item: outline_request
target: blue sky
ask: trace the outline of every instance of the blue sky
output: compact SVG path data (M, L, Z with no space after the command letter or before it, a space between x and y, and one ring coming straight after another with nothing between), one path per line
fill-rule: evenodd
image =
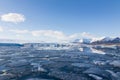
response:
M27 39L40 39L44 40L44 36L46 40L50 39L51 36L53 40L57 36L55 31L59 32L59 34L62 37L77 35L78 38L83 37L85 36L83 35L84 33L86 37L100 36L98 37L105 36L120 36L120 4L120 0L1 0L0 3L0 15L1 17L0 26L2 29L2 31L0 33L0 38ZM13 17L16 14L14 13L22 15L25 20L16 22L8 20L9 21L7 21L3 19L2 21L2 16L10 14L11 12ZM37 37L36 37L33 35L34 31L37 35ZM54 36L47 35L50 33L52 35L56 35ZM40 34L44 34L45 35L43 36ZM45 33L49 32L46 35ZM10 17L11 18L6 18L8 19L12 18Z

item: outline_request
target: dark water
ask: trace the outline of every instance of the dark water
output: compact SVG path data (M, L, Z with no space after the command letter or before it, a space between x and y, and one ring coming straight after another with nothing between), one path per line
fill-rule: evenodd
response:
M0 80L120 80L120 68L119 64L117 65L115 64L119 63L120 59L120 54L118 49L106 49L100 48L96 50L100 50L106 54L98 53L93 51L89 48L84 48L84 51L76 50L78 49L70 50L38 50L30 48L12 47L0 47Z

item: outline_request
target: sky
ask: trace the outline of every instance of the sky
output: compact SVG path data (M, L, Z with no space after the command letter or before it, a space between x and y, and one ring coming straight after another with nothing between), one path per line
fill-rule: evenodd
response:
M72 40L78 38L90 38L101 37L105 36L116 37L116 36L120 37L120 0L0 0L0 39L12 39L31 40L51 41L67 41Z

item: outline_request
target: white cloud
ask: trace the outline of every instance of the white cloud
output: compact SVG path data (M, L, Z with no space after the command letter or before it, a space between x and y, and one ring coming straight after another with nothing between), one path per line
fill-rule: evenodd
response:
M31 32L34 37L39 37L40 39L44 39L54 41L63 41L67 40L67 37L63 32L51 30L39 30L37 31L33 31Z
M85 32L81 33L77 33L69 35L67 35L60 31L52 30L34 30L32 31L28 30L24 30L14 29L16 30L12 29L14 30L9 30L10 32L17 33L17 37L20 37L21 35L25 37L24 34L25 35L30 35L28 36L32 38L30 39L34 39L47 42L63 42L72 41L76 39L84 38L88 38L91 39L91 38L95 40L97 39L99 38L97 38L93 35L89 33ZM24 35L22 35L23 33Z
M69 36L69 40L71 40L83 38L91 39L95 38L95 36L87 32L84 32L80 33L75 33Z
M30 32L28 30L24 30L12 29L14 30L10 30L8 31L20 34L25 34Z
M24 15L16 13L7 13L9 14L4 14L1 16L1 20L6 22L10 22L15 23L24 22L25 20L25 19Z
M87 32L83 32L81 35L82 37L87 38L94 38L95 36Z
M35 40L47 42L67 42L72 41L76 39L86 38L91 39L94 41L97 40L102 39L99 37L97 37L89 33L85 32L81 33L77 33L69 35L67 35L64 33L60 31L52 30L33 30L29 31L31 30L27 30L13 29L8 30L10 29L6 30L5 31L5 32L9 32L9 36L10 35L14 38L19 39L17 38L21 39L21 37L24 41L24 39L27 40L27 39L30 40ZM3 30L2 26L1 28L0 26L0 32L4 31ZM13 34L14 32L14 36Z
M72 34L68 37L71 39L80 38L81 37L81 33L74 33L76 34Z
M4 31L2 27L0 25L0 32L3 32Z

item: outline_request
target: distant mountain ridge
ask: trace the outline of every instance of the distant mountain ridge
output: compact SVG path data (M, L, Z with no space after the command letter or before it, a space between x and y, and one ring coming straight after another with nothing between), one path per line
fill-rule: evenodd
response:
M114 38L108 37L103 37L105 38L101 38L97 40L89 39L86 38L85 40L85 38L81 39L76 39L72 42L74 43L78 43L89 44L120 44L120 38L118 37Z
M119 44L120 42L120 38L118 37L114 38L110 38L107 37L103 38L103 39L92 42L92 44Z
M116 44L120 43L120 38L119 37L113 38L107 37L106 37L96 40L85 38L80 39L76 39L71 42L67 42L70 43L77 43L90 44ZM42 43L44 42L38 41L30 41L24 40L10 39L0 39L0 43L14 43L18 44L31 43ZM46 42L45 42L43 43L48 43ZM52 41L51 43L53 43ZM55 41L55 43L56 43L56 42Z

